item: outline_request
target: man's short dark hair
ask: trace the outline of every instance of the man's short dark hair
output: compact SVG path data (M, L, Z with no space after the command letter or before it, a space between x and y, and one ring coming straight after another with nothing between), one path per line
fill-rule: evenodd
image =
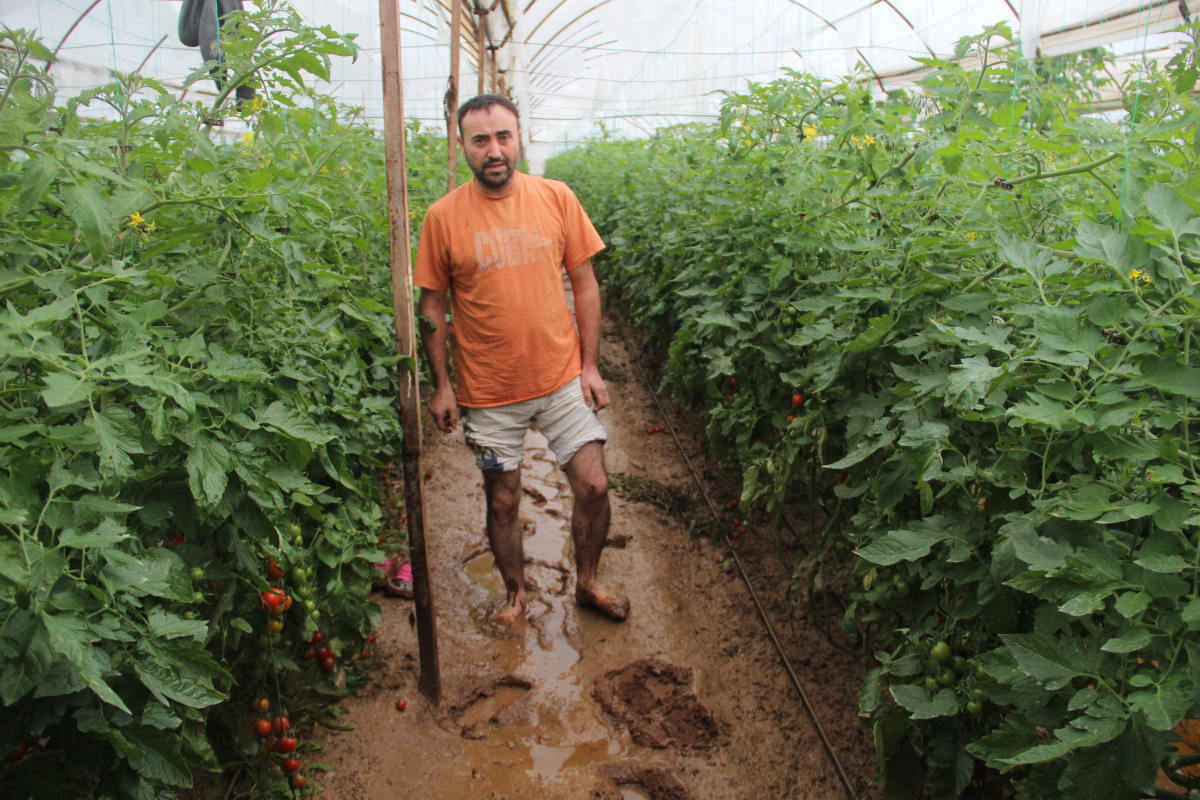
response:
M518 121L518 127L520 123L518 110L511 100L502 96L491 94L482 94L469 99L460 106L457 112L457 121L460 134L462 129L462 120L466 114L477 111L485 111L494 106L500 106L510 111Z

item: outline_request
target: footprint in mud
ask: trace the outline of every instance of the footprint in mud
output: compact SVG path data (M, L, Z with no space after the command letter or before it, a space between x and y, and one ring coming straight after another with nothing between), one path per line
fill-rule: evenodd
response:
M460 734L465 738L474 740L487 738L491 724L499 722L506 708L527 694L534 684L530 679L510 673L492 677L482 681L459 702L449 709L450 716L458 726Z
M595 791L594 796L597 800L639 800L691 800L692 796L679 778L669 769L636 761L603 764L600 768L601 784Z
M596 682L592 695L608 714L628 728L633 739L639 745L659 749L678 747L686 749L704 749L727 743L726 726L696 698L693 686L693 670L656 659L641 659L606 674Z

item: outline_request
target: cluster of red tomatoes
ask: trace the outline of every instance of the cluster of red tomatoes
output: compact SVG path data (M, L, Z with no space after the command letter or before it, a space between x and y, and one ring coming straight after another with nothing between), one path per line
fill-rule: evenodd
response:
M253 723L254 732L262 740L258 753L259 759L268 760L274 754L282 757L268 769L272 779L280 780L287 779L291 787L296 790L303 789L307 782L307 777L299 773L301 762L294 754L299 741L291 732L290 720L285 716L279 716L269 719L265 716L270 710L270 700L264 697L252 700L252 710L261 715Z

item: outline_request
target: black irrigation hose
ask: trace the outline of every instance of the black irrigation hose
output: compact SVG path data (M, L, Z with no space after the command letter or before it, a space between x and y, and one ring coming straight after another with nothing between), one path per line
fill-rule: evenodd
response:
M721 535L732 556L770 638L808 714L812 720L817 733L849 797L853 800L855 793L849 778L836 754L835 750L824 730L780 642L736 551L726 533L722 531ZM650 385L647 377L636 358L630 358L641 377L642 383L650 394L690 471L714 518L719 521L720 516L690 459L655 391Z

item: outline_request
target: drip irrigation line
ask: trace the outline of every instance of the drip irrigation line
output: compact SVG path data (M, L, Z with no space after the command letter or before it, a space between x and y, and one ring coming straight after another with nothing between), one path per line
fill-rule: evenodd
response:
M849 798L854 799L856 795L848 776L789 660L760 601L751 581L727 534L723 530L721 536L731 555L771 640L805 708ZM714 519L720 521L720 515L699 476L663 406L636 358L631 358L632 363L640 374L643 385L649 392L681 454Z

